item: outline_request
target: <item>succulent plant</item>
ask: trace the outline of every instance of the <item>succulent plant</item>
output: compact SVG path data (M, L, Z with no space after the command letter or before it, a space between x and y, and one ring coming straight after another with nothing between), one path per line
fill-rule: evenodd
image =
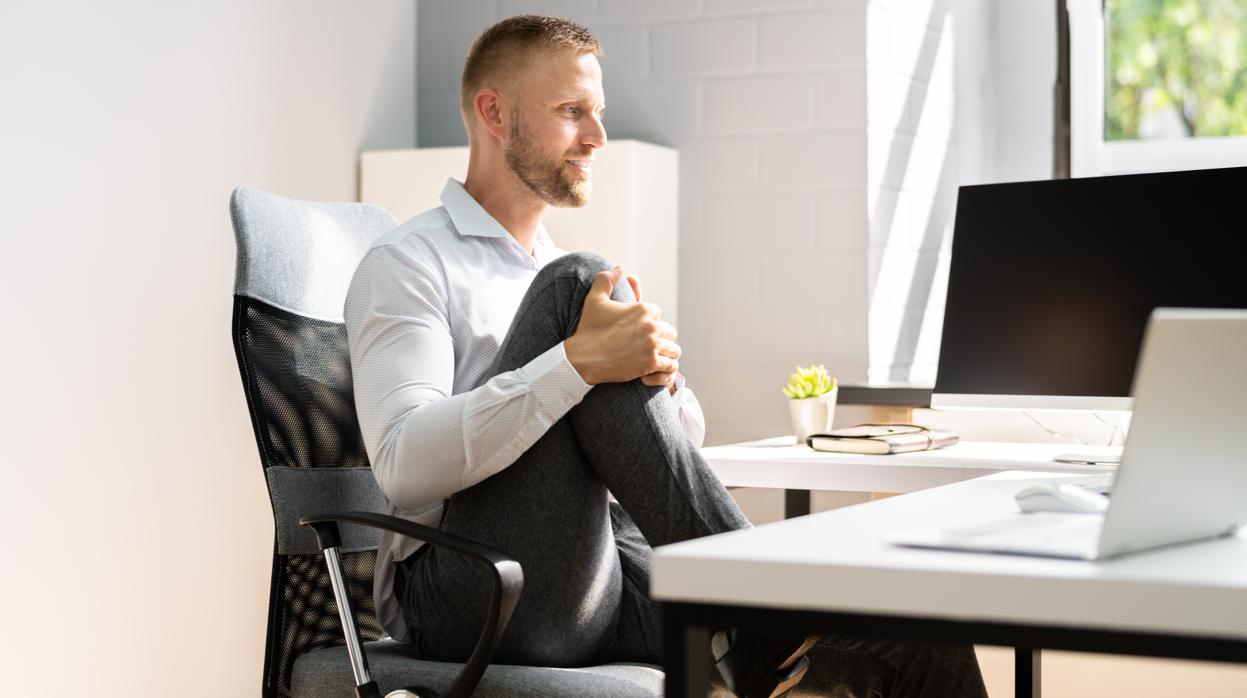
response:
M837 384L836 379L830 377L824 366L820 364L805 368L798 366L795 372L789 376L788 384L782 388L783 394L792 399L802 399L819 396L827 393L836 388Z

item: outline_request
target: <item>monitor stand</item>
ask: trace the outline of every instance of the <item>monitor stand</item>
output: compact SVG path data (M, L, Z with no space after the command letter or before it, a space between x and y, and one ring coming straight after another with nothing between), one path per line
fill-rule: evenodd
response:
M1092 453L1086 452L1082 453L1076 452L1062 453L1053 457L1054 462L1075 464L1094 465L1117 465L1121 464L1122 454L1120 447L1108 452L1098 453Z

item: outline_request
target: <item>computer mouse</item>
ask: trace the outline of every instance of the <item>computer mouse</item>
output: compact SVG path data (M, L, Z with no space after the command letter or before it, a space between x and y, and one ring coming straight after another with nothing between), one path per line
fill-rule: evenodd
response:
M1102 513L1107 510L1109 502L1108 497L1077 485L1065 483L1041 483L1024 487L1014 495L1020 509L1025 512Z

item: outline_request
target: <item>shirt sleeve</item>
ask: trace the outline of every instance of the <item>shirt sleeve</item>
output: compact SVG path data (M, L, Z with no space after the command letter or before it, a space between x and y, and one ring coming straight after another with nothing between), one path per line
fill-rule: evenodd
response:
M518 369L499 374L473 390L453 395L455 361L444 278L433 265L389 244L372 249L364 258L352 281L344 307L359 422L374 474L390 505L410 511L441 500L507 468L590 390L567 359L562 342Z
M683 374L676 373L676 390L672 395L673 401L677 408L680 424L693 445L698 448L703 447L705 434L705 418L699 402L692 389L687 386Z

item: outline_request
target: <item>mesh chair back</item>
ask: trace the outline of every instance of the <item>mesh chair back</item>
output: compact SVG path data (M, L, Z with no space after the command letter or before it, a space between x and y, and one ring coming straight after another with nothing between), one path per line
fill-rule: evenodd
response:
M316 493L312 507L326 508L326 502L350 502L345 508L361 508L359 502L383 503L367 469L369 465L356 417L342 308L351 275L372 241L396 225L386 210L372 205L299 202L240 186L230 199L238 250L232 335L262 464L268 480L279 533L274 552L263 680L263 696L290 697L290 677L295 658L309 650L343 644L341 624L325 565L314 544L288 533L299 516L317 512L301 511L298 500L306 493ZM374 539L346 545L342 562L360 634L366 641L382 636L371 592L376 553ZM290 477L296 470L306 477Z

